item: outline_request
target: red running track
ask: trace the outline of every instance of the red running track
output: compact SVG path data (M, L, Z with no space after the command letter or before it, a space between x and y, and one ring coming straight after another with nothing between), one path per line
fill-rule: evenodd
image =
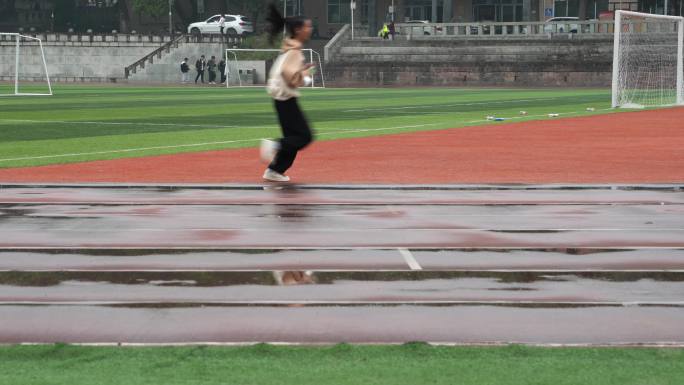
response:
M502 124L379 136L375 137L316 142L300 155L289 175L298 183L332 183L435 184L450 183L684 183L684 108L667 109L609 114L596 116ZM80 183L96 182L165 183L259 183L264 167L259 161L256 148L217 151L25 168L0 169L0 182L31 182Z

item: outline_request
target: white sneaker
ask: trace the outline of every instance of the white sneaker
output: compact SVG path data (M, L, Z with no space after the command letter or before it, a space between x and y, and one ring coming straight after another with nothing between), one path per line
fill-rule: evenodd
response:
M263 163L269 164L273 161L279 148L279 143L275 141L264 139L262 138L260 146L260 157Z
M277 182L286 182L290 181L290 177L286 176L268 168L266 170L263 175L263 179L268 181Z

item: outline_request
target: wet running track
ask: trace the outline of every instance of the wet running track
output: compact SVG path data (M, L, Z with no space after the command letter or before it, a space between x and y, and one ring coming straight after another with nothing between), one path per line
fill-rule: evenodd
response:
M251 343L258 342L333 343L337 342L396 343L411 341L464 344L510 343L588 345L684 345L684 185L601 186L289 186L282 188L255 186L111 186L99 185L81 186L0 185L0 343Z

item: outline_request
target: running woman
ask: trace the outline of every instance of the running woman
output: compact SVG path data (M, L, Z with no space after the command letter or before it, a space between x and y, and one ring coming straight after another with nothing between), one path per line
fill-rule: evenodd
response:
M312 20L298 16L283 18L275 6L270 3L267 20L269 24L268 31L272 41L285 30L285 38L282 45L281 53L273 65L270 73L267 90L273 98L283 137L279 141L262 140L260 151L261 158L265 163L270 163L263 175L264 180L276 182L287 182L291 179L284 174L293 164L298 152L312 142L313 136L312 131L298 103L299 87L310 85L312 81L311 72L314 64L306 64L302 51L303 44L309 40L312 32Z

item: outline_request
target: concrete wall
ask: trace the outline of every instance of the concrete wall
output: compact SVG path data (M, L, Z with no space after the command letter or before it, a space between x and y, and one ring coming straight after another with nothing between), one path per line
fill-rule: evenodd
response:
M612 38L572 39L559 37L552 39L545 38L537 39L480 39L437 41L382 41L374 40L347 42L327 64L326 73L329 86L510 86L523 87L540 86L601 87L610 85L612 66Z
M60 35L42 36L47 65L51 80L57 82L111 82L132 81L166 83L173 83L180 79L179 65L184 57L188 57L192 66L202 53L209 59L214 54L218 59L223 54L225 45L214 39L204 39L200 42L192 41L180 42L177 47L171 45L170 52L162 51L161 57L154 55L152 64L147 62L144 69L139 67L127 80L125 77L125 68L151 53L170 40L168 37L145 37L120 35L116 36L94 36ZM20 53L20 79L31 81L44 79L42 60L38 44L31 41L22 41ZM15 43L12 37L0 37L0 81L14 80L15 56Z
M162 45L162 39L144 39L132 41L113 41L105 36L96 36L92 39L83 39L79 36L74 35L57 41L47 39L43 43L47 66L52 81L116 81L124 79L124 68L148 54ZM33 77L42 78L43 67L39 49L37 43L25 41L21 43L20 68L20 73L29 80ZM0 80L12 80L14 75L15 59L15 42L7 37L0 40Z

